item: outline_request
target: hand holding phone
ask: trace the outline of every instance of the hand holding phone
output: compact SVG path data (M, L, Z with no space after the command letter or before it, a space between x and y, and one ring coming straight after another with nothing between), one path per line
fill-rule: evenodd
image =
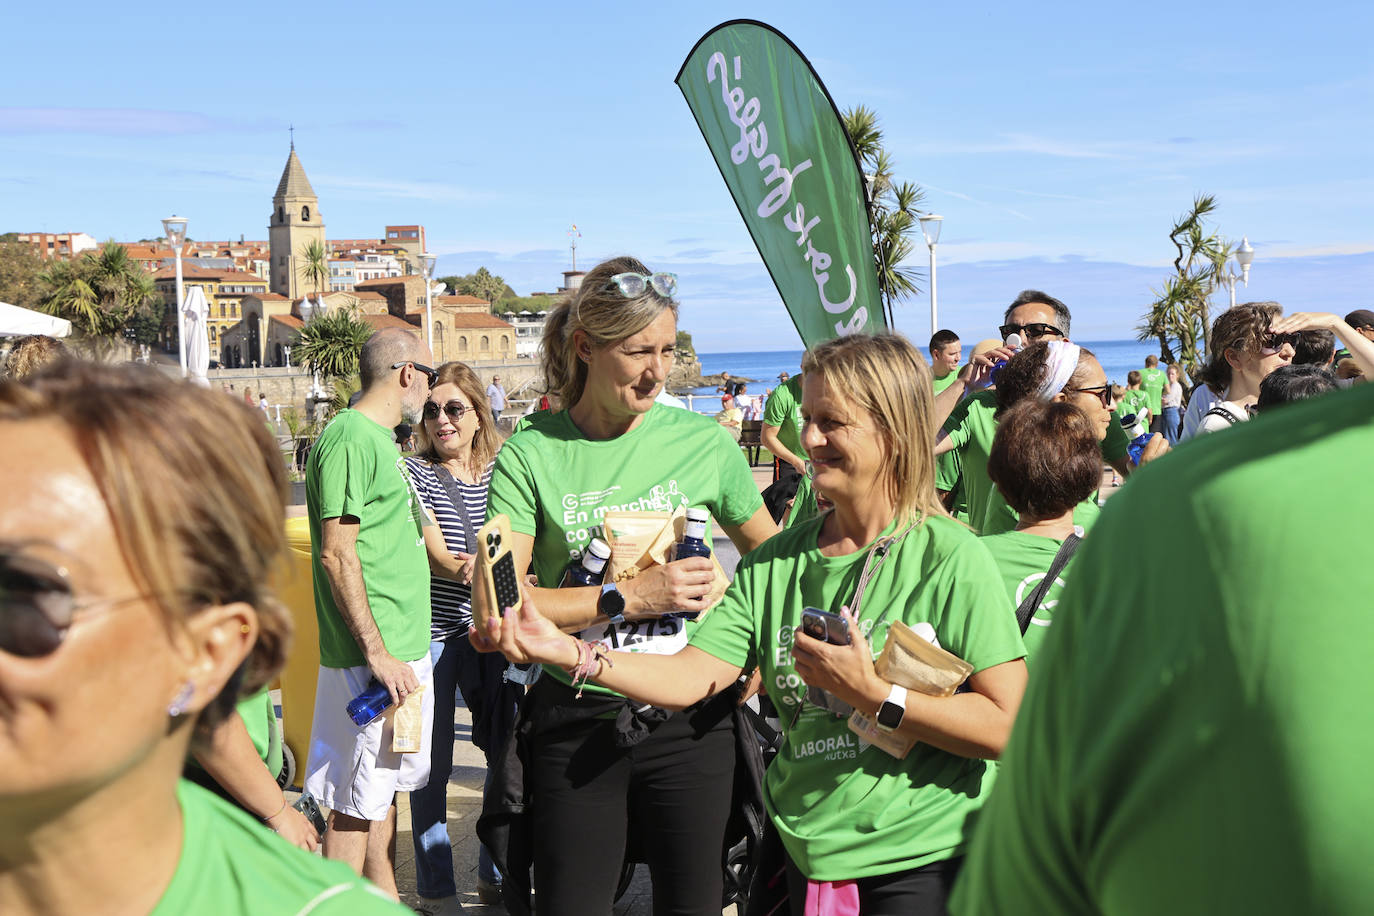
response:
M848 621L840 616L817 608L805 607L802 614L802 632L815 639L834 645L849 645L851 641Z
M473 592L473 622L485 634L486 619L491 616L502 617L507 607L517 607L520 602L519 585L511 549L512 537L508 517L498 513L477 532L477 547L475 585Z

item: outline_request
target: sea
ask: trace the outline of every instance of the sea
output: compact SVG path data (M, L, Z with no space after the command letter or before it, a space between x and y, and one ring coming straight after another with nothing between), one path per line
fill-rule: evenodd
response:
M748 393L756 396L777 385L777 376L782 372L798 374L804 350L748 351L717 353L698 353L703 377L727 371L734 377L749 379ZM1145 356L1158 353L1157 343L1132 340L1092 341L1076 341L1092 351L1100 361L1109 380L1124 386L1129 370L1143 368ZM704 413L714 413L720 410L719 395L714 386L690 390L693 408ZM964 350L966 358L972 347L966 342Z

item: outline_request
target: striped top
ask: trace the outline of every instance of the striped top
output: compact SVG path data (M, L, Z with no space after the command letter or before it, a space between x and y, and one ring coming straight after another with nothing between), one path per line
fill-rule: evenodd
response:
M450 553L470 553L461 518L433 464L423 458L411 456L404 459L422 503L434 515ZM431 639L436 640L465 635L471 623L471 587L451 579L431 576ZM479 484L469 484L455 478L455 483L463 498L474 533L485 524L487 497L493 463L485 469Z

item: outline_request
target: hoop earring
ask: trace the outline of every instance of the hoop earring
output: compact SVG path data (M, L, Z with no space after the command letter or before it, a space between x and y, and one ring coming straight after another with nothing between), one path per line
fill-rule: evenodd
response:
M188 680L182 686L167 708L167 712L170 717L175 719L184 714L194 694L194 684Z

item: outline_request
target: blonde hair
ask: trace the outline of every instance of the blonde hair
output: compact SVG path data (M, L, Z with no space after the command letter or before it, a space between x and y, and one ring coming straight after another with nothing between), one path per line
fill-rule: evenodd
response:
M17 338L13 343L6 361L7 377L16 380L24 379L51 363L57 362L69 357L70 351L60 340L44 335L28 335Z
M548 315L542 340L543 365L546 390L558 392L565 408L572 408L580 398L586 386L588 366L576 355L574 331L584 330L593 348L600 348L625 339L641 331L659 317L665 309L671 310L676 320L679 305L672 299L664 298L648 287L639 297L628 298L610 281L614 275L630 272L648 275L652 273L643 263L629 256L620 256L598 264L583 277L579 289L569 298L558 304Z
M245 695L264 687L284 664L292 632L291 618L267 583L285 548L284 509L287 490L284 460L258 411L207 388L175 379L149 367L99 365L67 360L23 382L0 382L0 421L56 420L72 430L78 450L106 505L120 549L136 582L160 611L172 631L204 607L243 602L255 608L259 625L257 640L239 670L201 716L199 725L211 726L232 711L241 690Z
M444 384L456 384L469 401L472 409L477 412L479 424L472 441L472 461L479 473L493 460L502 443L502 438L490 416L487 406L486 392L477 375L469 366L461 362L452 361L438 367L435 387ZM423 419L413 429L417 442L419 456L434 464L442 461L435 449L435 443L430 440Z
M883 485L896 510L896 518L915 523L929 516L948 516L936 493L933 446L937 432L934 417L933 382L929 368L919 351L903 336L896 334L853 335L831 340L806 353L803 360L804 385L820 379L844 399L867 412L878 430L888 469Z

